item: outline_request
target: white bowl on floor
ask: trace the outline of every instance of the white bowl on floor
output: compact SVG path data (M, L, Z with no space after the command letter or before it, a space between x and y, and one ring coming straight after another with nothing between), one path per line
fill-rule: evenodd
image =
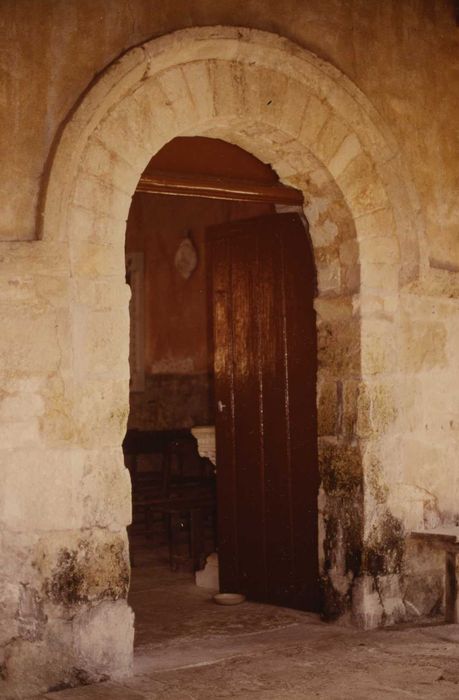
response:
M216 604L223 605L236 605L244 602L246 599L244 595L235 593L219 593L214 596L214 600Z

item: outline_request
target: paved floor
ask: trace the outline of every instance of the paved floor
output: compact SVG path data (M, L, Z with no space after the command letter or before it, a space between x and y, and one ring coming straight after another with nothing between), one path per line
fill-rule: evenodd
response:
M136 613L136 649L134 675L121 682L82 687L41 696L49 700L214 700L221 698L233 698L241 700L379 700L412 698L419 700L459 700L459 625L431 625L364 632L351 628L325 624L315 615L250 603L227 608L215 605L209 593L195 586L189 573L171 573L163 563L143 558L133 572L131 603Z

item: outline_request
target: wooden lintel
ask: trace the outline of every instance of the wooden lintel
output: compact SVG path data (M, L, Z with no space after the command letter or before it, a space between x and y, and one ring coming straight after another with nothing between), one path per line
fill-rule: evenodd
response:
M194 197L239 201L255 201L278 204L303 205L303 196L300 191L280 184L266 184L248 181L240 181L223 178L218 178L198 176L193 177L162 172L157 172L142 176L135 191L144 193Z

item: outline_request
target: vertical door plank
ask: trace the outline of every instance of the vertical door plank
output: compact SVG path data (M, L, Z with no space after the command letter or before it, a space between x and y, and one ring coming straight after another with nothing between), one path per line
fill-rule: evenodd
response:
M307 234L299 219L292 218L284 228L282 238L283 282L286 313L286 352L288 376L288 399L290 423L291 505L293 521L295 576L295 606L317 611L319 603L318 592L318 516L317 503L319 482L318 477L316 402L317 355L315 314L312 303L315 289L315 278L312 254Z
M214 387L215 395L225 408L222 412L215 410L216 432L218 436L216 447L216 456L218 468L217 487L218 520L219 573L221 591L238 590L239 575L238 566L238 504L235 455L234 448L234 401L232 323L231 270L231 246L229 238L211 238L209 245L213 307L214 365Z
M257 282L256 278L257 256L257 236L246 230L240 231L235 223L231 237L232 251L233 349L233 363L235 410L235 449L237 469L237 488L239 524L238 536L240 583L240 590L252 599L263 600L266 595L264 508L263 503L263 481L262 428L258 363L258 347L256 333Z
M281 311L282 281L280 262L280 239L276 232L278 221L270 219L258 233L259 244L257 329L259 338L259 362L262 381L262 401L264 424L264 459L265 483L268 596L266 601L288 606L291 595L293 582L292 541L292 521L290 507L290 498L287 407L286 402L286 373L283 343L283 319Z

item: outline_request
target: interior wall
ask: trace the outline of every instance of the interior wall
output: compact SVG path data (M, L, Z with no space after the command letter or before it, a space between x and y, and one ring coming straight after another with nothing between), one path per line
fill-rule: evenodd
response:
M274 210L273 205L254 202L236 202L199 198L166 196L137 193L133 198L127 225L126 252L144 252L144 323L145 391L130 393L129 428L156 430L183 428L212 423L212 380L213 362L210 320L208 316L208 287L206 257L205 232L208 226L270 213ZM188 233L197 251L198 265L188 279L184 279L174 265L174 258L180 243Z

